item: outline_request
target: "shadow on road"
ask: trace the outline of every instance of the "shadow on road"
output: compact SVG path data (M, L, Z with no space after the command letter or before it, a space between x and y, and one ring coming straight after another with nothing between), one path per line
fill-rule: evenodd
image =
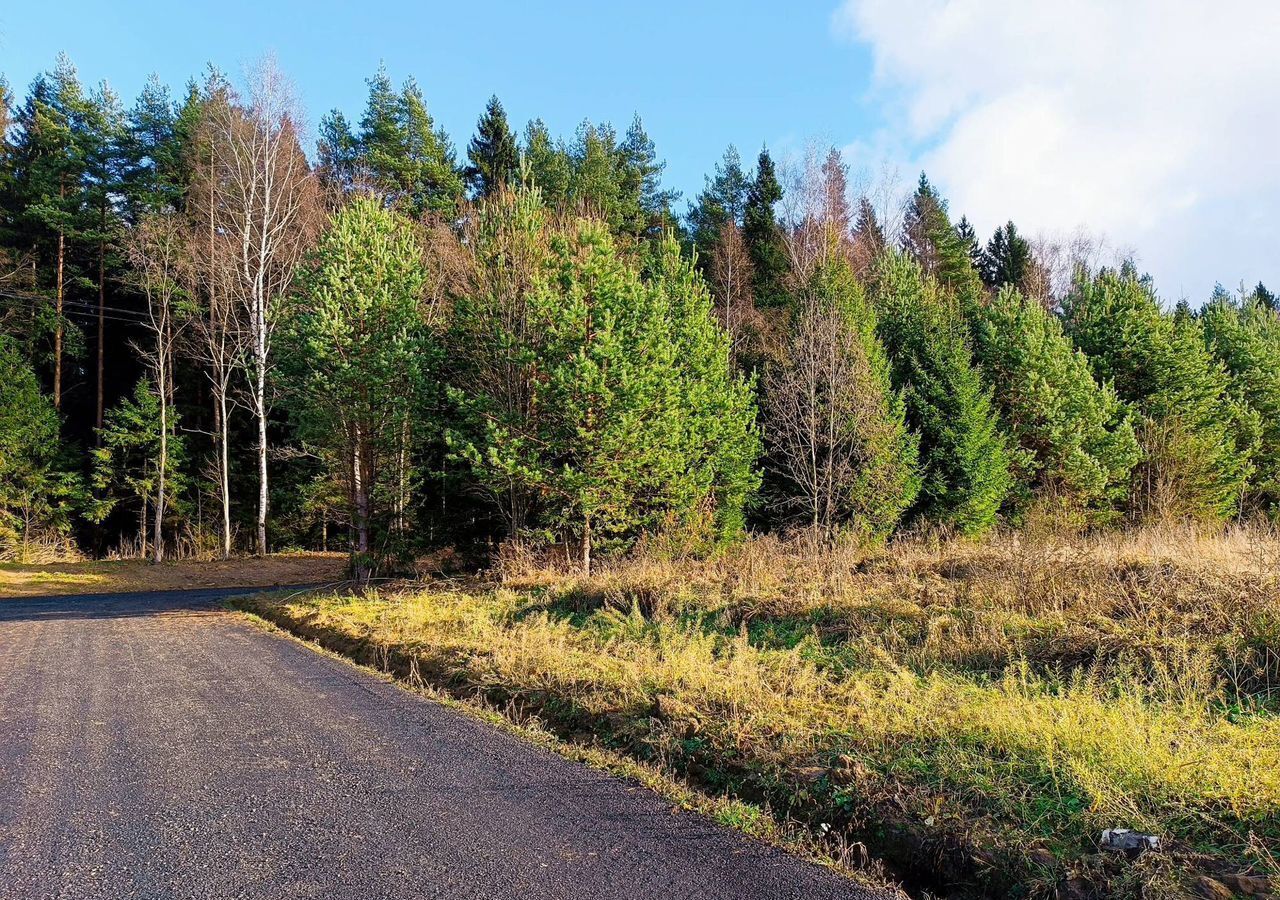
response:
M172 591L105 594L62 595L36 598L0 599L0 623L28 621L51 621L69 619L129 618L168 615L208 615L220 612L222 601L231 597L285 588L242 587L238 588L218 588ZM305 590L298 586L288 590Z

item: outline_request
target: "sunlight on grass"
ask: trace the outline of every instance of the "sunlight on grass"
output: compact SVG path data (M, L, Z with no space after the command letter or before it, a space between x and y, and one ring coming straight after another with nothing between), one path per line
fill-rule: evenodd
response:
M1273 573L1241 564L1209 576L1199 567L1112 557L1089 564L1019 560L1012 552L953 548L841 566L781 559L744 574L742 567L708 576L708 564L675 564L656 562L622 564L589 581L542 571L458 592L439 587L380 595L297 600L269 614L355 646L397 648L453 686L523 704L568 732L590 731L606 742L763 796L786 813L873 823L888 814L912 829L957 838L989 854L1010 880L1037 877L1027 851L1046 847L1062 862L1095 852L1101 829L1121 826L1160 834L1172 847L1265 868L1272 863L1256 848L1280 841L1280 723L1270 702L1276 679L1250 648L1278 652L1265 623L1279 621ZM798 578L818 578L823 592L795 589ZM1021 591L1000 588L1022 566Z
M90 572L58 571L25 570L14 563L0 568L0 587L73 586L82 586L98 584L106 581L106 576Z

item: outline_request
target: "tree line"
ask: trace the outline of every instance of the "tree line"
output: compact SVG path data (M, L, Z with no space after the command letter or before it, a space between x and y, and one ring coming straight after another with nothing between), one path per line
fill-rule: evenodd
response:
M1010 221L983 243L924 176L905 198L881 186L855 187L838 151L815 152L781 169L765 149L749 169L731 146L682 217L639 117L623 132L589 120L563 138L535 119L518 135L493 97L461 154L432 118L420 87L374 74L360 121L328 113L309 156L293 89L270 62L236 85L213 68L176 98L153 78L128 110L105 84L87 91L65 57L17 99L0 81L0 337L0 543L16 559L77 548L151 555L320 547L349 550L358 578L398 569L426 547L508 539L562 546L583 565L644 538L703 552L754 529L805 529L825 539L883 540L904 528L935 527L977 537L998 524L1046 514L1084 528L1171 517L1212 524L1280 509L1280 314L1263 284L1168 308L1130 260L1100 266L1092 245L1028 241Z

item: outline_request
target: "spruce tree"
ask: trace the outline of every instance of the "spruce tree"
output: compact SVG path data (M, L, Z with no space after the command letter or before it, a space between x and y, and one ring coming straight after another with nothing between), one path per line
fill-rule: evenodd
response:
M176 422L170 423L171 432L164 441L163 452L159 396L153 383L144 377L137 382L131 397L126 397L107 413L98 446L92 451L92 472L93 504L89 512L90 519L99 523L121 506L135 508L138 519L138 545L144 557L152 543L163 541L166 526L183 515L185 508L183 500L187 488L185 440ZM164 480L164 497L159 497L161 453L166 459L167 474ZM158 507L166 512L163 519L156 522L155 511Z
M967 253L973 267L981 273L984 259L983 251L977 237L976 232L966 216L962 216L958 223L956 223L955 230L960 243Z
M1254 298L1266 308L1274 312L1280 312L1280 301L1275 294L1268 289L1263 282L1259 281L1251 293Z
M997 289L1005 285L1012 285L1021 289L1026 282L1033 263L1030 244L1018 233L1013 222L1009 221L1006 225L997 228L981 257L980 273L988 288Z
M975 302L982 296L981 279L971 260L971 246L966 244L949 219L946 202L922 171L916 190L906 210L902 243L903 250L918 264L925 275L934 278L943 289L952 293L965 304Z
M35 373L16 342L6 335L0 335L0 368L6 375L0 382L0 547L17 562L28 562L35 548L49 539L67 539L72 525L72 517L83 498L82 486L72 470L61 457L58 416L49 398L42 393Z
M906 399L907 421L920 436L922 491L918 511L930 520L956 528L963 534L977 535L991 528L1012 485L1010 452L988 389L983 383L972 358L958 301L922 271L918 263L900 254L886 252L877 262L872 281L881 337L890 355L895 383Z
M317 174L332 198L339 199L356 188L358 180L359 152L359 140L344 114L338 110L333 110L321 119L317 144Z
M855 217L849 202L848 167L840 151L832 146L825 157L820 167L820 180L823 190L821 201L821 218L826 229L834 233L841 247L846 249L852 236Z
M686 218L691 240L703 264L709 261L720 238L722 228L729 222L741 227L750 181L743 169L737 149L731 145L716 165L714 176L706 176L705 186L690 208Z
M1110 384L1096 382L1087 357L1072 345L1058 319L1008 285L987 304L972 308L975 357L993 390L1004 425L1021 451L1014 459L1014 470L1023 500L1036 496L1073 508L1089 510L1095 519L1105 520L1121 509L1128 496L1130 472L1142 456L1126 409Z
M853 229L851 257L855 273L860 279L868 275L875 260L886 249L886 237L870 199L864 196L859 199Z
M1097 378L1112 382L1121 399L1133 405L1139 417L1136 424L1145 459L1136 470L1131 504L1135 515L1147 518L1189 518L1219 520L1236 514L1253 469L1250 457L1259 426L1253 414L1230 394L1227 371L1206 349L1202 323L1193 317L1178 319L1163 310L1147 278L1139 278L1129 265L1120 271L1105 269L1092 279L1080 278L1064 303L1065 324L1074 342L1088 355Z
M496 96L491 96L477 126L477 132L468 146L469 166L466 172L475 197L488 197L504 186L511 186L518 176L519 162L519 151L516 139L509 126L504 108Z
M785 281L788 265L781 226L777 218L776 205L782 198L783 192L777 179L774 164L767 150L763 148L758 158L755 177L747 194L743 217L743 236L754 273L753 289L758 304L762 306L779 306L786 301Z

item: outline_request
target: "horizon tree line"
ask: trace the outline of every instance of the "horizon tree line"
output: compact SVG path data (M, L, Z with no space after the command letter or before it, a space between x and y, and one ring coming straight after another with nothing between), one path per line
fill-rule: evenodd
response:
M360 580L404 567L427 546L507 539L561 546L584 567L648 534L704 553L751 530L808 530L826 539L884 540L903 528L936 527L974 536L1042 512L1084 528L1171 517L1213 524L1280 509L1280 313L1264 284L1168 309L1130 260L1101 266L1097 241L1031 242L1009 221L984 244L922 173L913 194L899 202L890 179L855 186L838 151L817 149L781 168L764 148L749 171L731 146L681 218L653 143L637 116L624 132L586 120L570 138L557 138L536 118L517 136L496 96L488 101L461 160L412 78L397 89L384 69L371 76L365 113L354 124L335 110L321 121L313 164L303 144L303 114L289 81L267 61L238 88L213 67L177 100L153 78L128 111L106 85L85 91L65 56L17 102L0 82L0 351L13 374L0 392L0 541L14 558L80 547L150 555L318 546L348 549Z

